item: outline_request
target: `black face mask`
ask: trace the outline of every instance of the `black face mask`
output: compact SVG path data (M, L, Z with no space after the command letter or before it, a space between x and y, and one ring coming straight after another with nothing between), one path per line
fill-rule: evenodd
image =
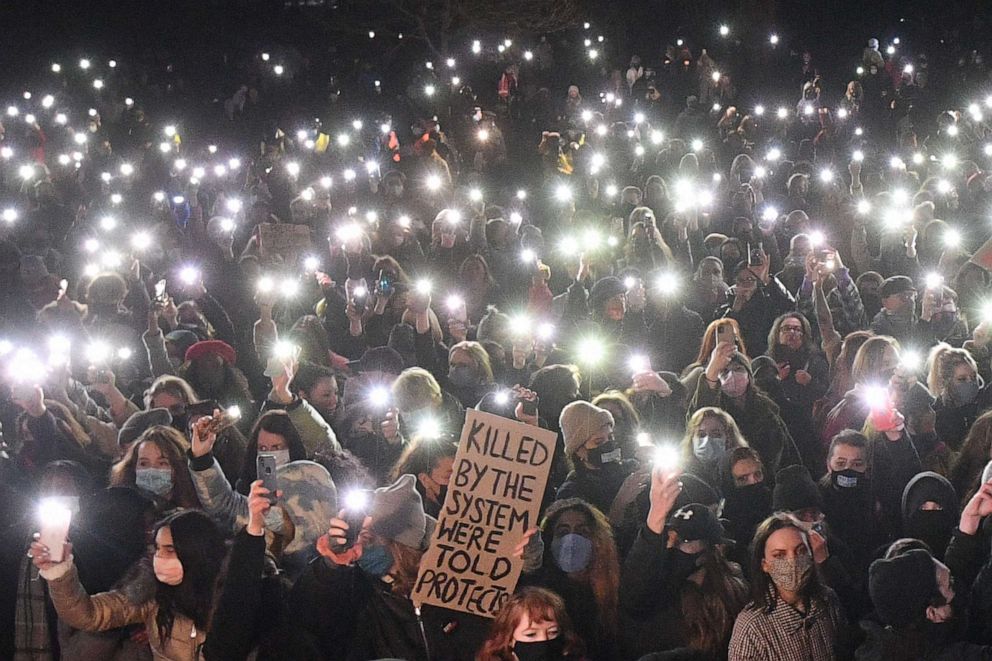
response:
M737 525L745 525L762 520L772 513L772 491L765 482L737 487L727 493L723 515Z
M564 640L560 635L552 640L531 642L517 641L513 647L513 652L519 661L554 661L563 658Z
M620 447L613 438L597 447L588 451L588 463L594 466L599 467L610 464L619 464L622 458Z
M698 569L702 561L703 556L703 552L693 554L687 553L676 548L672 550L672 575L679 581L684 581L694 572Z
M905 524L905 532L906 536L919 539L927 543L936 557L942 559L957 519L953 511L947 510L918 510L911 513Z
M436 499L438 503L443 504L446 498L448 490L448 485L439 485L438 493Z
M830 475L832 485L836 488L845 491L863 490L866 485L865 473L850 469L838 471L832 471Z

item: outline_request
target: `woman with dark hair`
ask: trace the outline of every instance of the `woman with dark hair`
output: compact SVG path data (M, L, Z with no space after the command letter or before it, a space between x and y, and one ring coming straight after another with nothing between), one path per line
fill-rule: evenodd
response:
M111 470L110 485L135 487L153 497L160 513L175 507L198 508L200 503L186 467L186 453L190 446L184 436L173 428L158 425L150 428L141 434L125 455Z
M296 461L307 459L307 454L300 436L289 415L283 410L269 410L258 418L250 434L244 460L235 488L239 494L247 495L251 484L257 477L256 462L258 454L270 454L275 456L277 467Z
M808 415L812 413L814 403L826 393L829 386L829 369L826 359L817 349L813 341L811 327L805 316L797 312L790 312L776 318L768 335L768 349L766 354L774 360L779 369L779 377L782 393L787 400L798 406Z
M582 632L591 658L601 660L618 658L619 613L618 600L620 573L618 554L611 527L605 515L595 507L577 497L554 502L546 511L542 529L545 551L542 570L533 578L533 583L549 589L562 597L569 616L578 631Z
M951 466L950 472L948 477L957 494L961 495L961 503L965 504L978 489L983 469L992 459L992 411L980 415L969 430L962 444L960 453L956 457Z
M447 436L442 438L416 437L406 447L392 470L391 479L394 481L404 474L410 474L416 477L416 489L423 501L425 512L430 516L437 518L443 505L451 475L457 450L457 437Z
M461 285L467 316L470 323L477 324L486 312L488 306L493 305L502 308L505 301L502 290L492 275L491 270L485 258L481 255L473 254L465 258L461 263L458 269L457 280Z
M226 554L224 539L215 524L202 512L191 510L174 513L160 521L153 533L155 549L153 565L156 580L154 594L145 600L134 601L128 592L117 590L88 595L80 582L73 560L72 545L66 543L60 563L50 560L50 549L38 541L32 543L30 553L40 574L47 582L50 596L61 621L74 628L89 631L105 631L133 624L145 623L153 655L157 658L193 661L200 658L200 649L206 640L218 581Z
M542 588L530 587L522 589L504 604L493 622L488 638L476 657L476 661L520 661L541 659L547 661L583 658L584 644L573 628L563 600L553 592Z
M623 616L624 658L638 658L648 653L687 647L715 660L724 656L734 619L746 602L747 586L739 566L727 560L725 533L715 514L707 507L698 503L688 504L672 512L682 489L681 475L658 466L652 470L648 515L624 563L620 593Z
M741 611L734 625L728 656L729 661L795 659L826 661L842 657L845 620L835 593L823 584L814 561L814 551L807 533L795 518L786 513L776 513L764 521L758 528L752 544L751 566L751 602Z
M740 327L735 319L723 318L709 323L704 333L695 361L683 370L680 379L690 394L694 392L700 378L705 370L714 349L719 342L732 342L738 352L746 357L750 356L741 334Z

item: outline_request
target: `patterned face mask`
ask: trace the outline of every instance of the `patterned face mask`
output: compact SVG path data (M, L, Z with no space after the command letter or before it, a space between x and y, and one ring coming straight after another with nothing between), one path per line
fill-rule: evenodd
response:
M800 589L806 581L812 567L812 558L807 553L790 558L776 558L767 562L768 567L766 571L777 588L787 592L794 592Z

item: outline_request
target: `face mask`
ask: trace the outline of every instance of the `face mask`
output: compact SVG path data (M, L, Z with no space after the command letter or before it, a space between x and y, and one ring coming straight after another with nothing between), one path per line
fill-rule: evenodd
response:
M622 456L621 449L614 440L611 439L597 447L588 451L589 463L595 466L605 464L620 463Z
M749 382L749 375L745 372L731 371L720 376L721 390L727 396L733 398L741 397L746 393Z
M561 659L564 645L564 639L560 636L552 640L531 642L518 641L514 642L513 653L519 661L550 661Z
M569 533L554 539L551 545L551 550L557 564L565 573L572 573L584 571L591 560L592 550L592 543L590 539L582 535L574 533Z
M950 392L954 402L960 406L970 404L978 394L980 387L977 381L965 381L959 382L955 381L950 384Z
M806 581L812 567L812 559L809 554L798 555L793 558L781 558L769 560L767 573L777 588L789 592L794 592L800 589Z
M259 453L259 456L270 456L274 457L277 468L285 465L290 462L290 452L287 448L282 450L277 450L263 453Z
M832 471L830 477L834 487L842 489L855 489L864 486L864 482L865 474L861 472L851 469L846 469L839 471Z
M706 435L693 438L693 453L696 458L705 464L714 463L724 456L726 452L725 439L712 437Z
M673 549L672 563L672 568L673 574L681 580L685 580L694 572L698 569L701 563L703 552L692 554L677 549Z
M449 380L456 386L466 388L478 384L478 379L473 368L467 365L456 365L449 368Z
M382 545L368 545L363 547L362 555L358 560L356 564L366 573L372 576L379 578L387 575L394 562L392 555L388 548Z
M148 491L159 497L165 497L169 495L173 488L172 477L172 469L141 468L136 470L136 486L141 489Z
M167 585L174 586L178 585L182 582L184 575L184 569L182 564L178 558L161 558L155 555L153 558L153 568L157 580Z

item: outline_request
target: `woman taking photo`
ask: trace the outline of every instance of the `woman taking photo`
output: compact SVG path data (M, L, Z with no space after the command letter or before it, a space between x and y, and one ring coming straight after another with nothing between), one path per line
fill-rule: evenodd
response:
M163 519L155 528L153 565L155 578L153 596L144 601L135 601L129 592L113 590L89 596L80 582L73 560L71 544L65 544L61 562L50 560L50 549L38 541L32 543L30 553L41 575L47 582L49 595L61 621L69 626L86 631L105 631L133 624L145 624L154 658L181 661L201 659L200 651L206 640L218 580L226 554L224 539L215 524L202 512L187 509Z
M814 551L808 535L797 520L787 513L776 513L764 521L758 528L752 545L751 600L737 618L730 643L728 661L747 661L793 659L824 661L842 658L844 628L846 624L836 596L822 581L814 565Z
M686 647L709 659L723 659L735 617L747 601L747 587L739 566L726 560L724 531L715 514L705 506L697 503L686 505L672 512L683 487L680 474L657 467L651 472L650 507L646 520L627 557L623 569L620 597L623 614L624 658L639 658L645 654Z

